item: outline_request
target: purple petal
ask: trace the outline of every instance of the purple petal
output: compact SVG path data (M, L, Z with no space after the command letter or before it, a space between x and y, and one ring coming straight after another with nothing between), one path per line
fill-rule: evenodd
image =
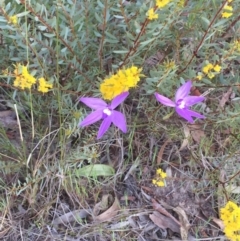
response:
M105 133L109 128L111 124L111 122L112 122L110 117L106 117L103 121L101 125L100 126L97 137L97 139L100 139Z
M197 112L193 111L189 109L187 109L188 112L191 116L199 118L203 118L204 120L205 116Z
M121 112L113 110L112 112L111 119L114 125L116 126L125 133L127 132L127 128L126 121L125 117Z
M197 112L185 108L185 109L176 108L176 112L182 117L191 123L193 123L193 118L191 117L204 118L206 117L202 115Z
M193 82L189 81L187 82L180 87L179 88L176 93L175 98L175 102L179 102L177 101L185 98L186 97L187 97L190 91L192 84L192 83Z
M80 99L81 103L82 102L89 107L93 109L102 109L106 107L107 105L107 103L101 99L99 98L93 98L83 97L81 98Z
M188 105L189 107L197 103L202 102L205 98L201 96L188 96L183 99L187 107Z
M155 96L157 100L161 103L166 106L175 107L175 103L171 100L166 97L161 95L157 93L155 93Z
M124 92L114 98L111 103L111 105L110 105L112 109L114 109L126 99L129 94L129 92Z
M188 114L188 109L184 109L176 108L176 111L178 114L179 115L188 121L188 122L193 123L193 119L189 113Z
M98 121L102 118L103 114L102 110L97 110L95 111L90 114L80 123L79 124L80 127L84 127L92 124Z

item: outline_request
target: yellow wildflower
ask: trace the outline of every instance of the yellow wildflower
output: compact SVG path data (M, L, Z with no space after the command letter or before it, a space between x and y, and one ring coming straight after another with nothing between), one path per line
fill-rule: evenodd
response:
M163 170L159 168L158 170L157 168L156 174L160 176L160 177L164 179L165 177L166 179L167 175Z
M233 44L233 48L240 52L240 40L235 40Z
M206 75L211 79L215 76L212 72L210 72Z
M232 214L238 207L234 202L230 201L228 201L225 207L220 209L220 217L225 223L226 221L224 220L228 220Z
M13 85L14 87L18 87L22 89L28 88L29 90L32 86L32 85L36 83L36 79L30 74L29 73L27 69L27 66L23 66L19 64L18 63L15 67L14 74L16 78Z
M202 80L203 75L201 73L196 76L197 80Z
M165 60L163 64L167 71L168 69L168 71L174 69L176 66L174 60L171 61L167 60L166 62Z
M47 93L49 90L50 89L54 86L53 85L49 83L42 77L38 80L39 85L38 87L38 91L43 93Z
M17 23L17 16L15 15L11 16L9 16L9 23L16 25Z
M100 85L100 91L104 99L108 100L112 100L115 97L123 92L130 90L128 89L134 87L135 87L140 80L140 77L144 75L141 74L142 69L135 66L126 69L120 70L115 74L105 79Z
M156 5L158 8L162 8L166 6L171 0L156 0Z
M231 201L229 201L226 205L225 207L220 209L220 217L222 220L224 224L224 230L226 237L233 241L239 241L240 239L240 209L238 206L238 205Z
M206 74L207 74L213 69L213 65L211 63L207 64L207 65L203 67L202 71Z
M226 5L223 7L224 12L223 10L222 15L223 18L228 18L234 14L232 13L233 9L232 6Z
M220 72L221 68L221 66L217 64L213 67L213 68L215 72Z
M159 187L164 187L165 185L163 181L154 179L152 181L153 184Z
M152 179L152 183L157 186L161 187L165 186L164 180L167 176L167 175L163 170L159 168L159 169L156 170L156 178L154 179Z
M148 14L146 14L149 20L159 19L158 18L158 14L154 12L154 8L150 8L147 13Z

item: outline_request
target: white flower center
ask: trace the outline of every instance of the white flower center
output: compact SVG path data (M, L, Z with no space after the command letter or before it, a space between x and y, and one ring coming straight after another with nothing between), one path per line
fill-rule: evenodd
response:
M178 107L181 109L185 108L185 104L187 104L182 100L179 105Z
M103 110L103 113L109 116L113 113L112 112L110 109L107 108Z

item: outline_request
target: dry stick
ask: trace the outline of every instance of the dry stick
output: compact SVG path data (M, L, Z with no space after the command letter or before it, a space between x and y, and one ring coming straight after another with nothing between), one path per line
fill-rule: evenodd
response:
M104 8L103 17L103 23L101 27L102 31L102 35L98 51L98 55L100 63L100 68L102 71L103 67L103 46L105 38L105 33L106 27L107 21L106 23L107 14L108 0L105 0Z
M222 10L225 5L228 1L229 0L225 0L225 1L217 12L212 20L209 25L206 31L201 40L196 49L193 53L192 57L191 58L187 64L183 69L178 72L178 74L180 74L186 70L189 65L190 65L193 60L196 55L197 57L197 54L201 46L209 31L216 19L219 14Z
M15 103L14 106L16 114L17 120L17 121L19 128L20 138L23 143L23 138L21 125L19 117L17 107Z
M221 37L221 38L225 38L226 37L228 32L240 19L240 14L228 27L224 33Z
M142 35L145 29L145 28L149 22L148 18L146 18L142 26L141 30L137 36L134 42L133 47L132 46L130 50L129 50L122 63L119 67L120 70L122 66L126 64L125 63L129 56L136 52L136 48L138 47L139 43L139 39Z

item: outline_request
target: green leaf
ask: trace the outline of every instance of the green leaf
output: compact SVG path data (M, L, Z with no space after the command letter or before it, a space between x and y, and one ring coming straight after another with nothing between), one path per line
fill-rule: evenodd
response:
M111 176L115 174L115 171L111 166L102 164L92 164L79 169L75 172L77 176L86 177L90 177L107 176Z
M140 45L144 46L150 43L156 39L157 38L153 38L149 39L140 43Z
M113 53L122 54L128 53L130 51L128 50L114 50Z
M19 13L15 16L20 17L21 17L25 16L29 14L29 11L24 11L26 12Z

